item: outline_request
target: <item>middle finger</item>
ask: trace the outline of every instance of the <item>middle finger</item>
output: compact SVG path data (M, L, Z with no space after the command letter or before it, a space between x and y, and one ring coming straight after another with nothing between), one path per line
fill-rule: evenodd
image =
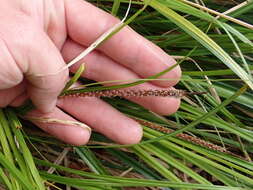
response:
M82 76L96 81L100 81L123 80L136 79L140 79L140 77L125 67L117 63L103 54L96 51L94 51L88 55L76 64L70 69L73 72L79 68L80 64L85 62L85 67L86 69ZM180 104L180 99L172 97L144 97L140 98L136 97L129 97L128 99L137 103L159 114L164 115L168 115L174 113L178 108ZM68 61L72 59L86 48L72 41L68 40L64 46L62 52L65 61ZM143 84L131 87L130 88L135 90L152 89L168 89L166 88L159 87L149 83L143 83ZM122 82L112 83L115 84L122 84Z

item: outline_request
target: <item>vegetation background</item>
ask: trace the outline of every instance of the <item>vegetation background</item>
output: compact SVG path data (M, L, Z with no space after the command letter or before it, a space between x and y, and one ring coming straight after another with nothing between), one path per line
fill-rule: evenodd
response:
M178 112L168 117L161 117L133 103L121 98L103 98L122 112L137 119L143 124L144 132L144 139L140 144L128 146L117 145L110 141L100 134L93 134L89 145L81 147L72 147L62 143L35 128L32 124L18 117L27 107L17 110L6 108L0 110L0 188L18 190L73 189L96 190L119 190L123 189L156 190L191 190L195 189L222 190L240 190L253 189L253 165L252 161L253 151L253 82L252 78L253 62L253 1L223 0L141 0L132 2L127 23L142 35L158 45L171 55L175 56L183 71L183 76L177 88L195 92L208 91L208 94L185 96ZM90 0L94 4L118 17L123 18L129 4L129 0ZM86 88L86 91L105 89L97 85ZM135 85L144 81L134 82L127 85ZM121 85L116 88L126 87ZM85 82L93 82L81 79Z

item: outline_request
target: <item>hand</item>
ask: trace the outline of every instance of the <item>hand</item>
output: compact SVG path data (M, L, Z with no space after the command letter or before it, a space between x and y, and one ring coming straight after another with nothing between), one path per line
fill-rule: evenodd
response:
M107 13L82 0L22 0L12 0L8 1L0 0L0 54L0 107L20 106L27 98L31 99L38 110L31 111L30 116L56 118L62 120L80 121L92 127L92 129L101 133L119 143L126 144L136 143L140 141L142 136L141 126L133 120L127 117L98 98L68 98L56 100L59 94L65 85L68 78L69 71L65 70L56 75L47 75L59 71L65 64L76 56L93 42L102 34L120 21ZM135 32L130 27L126 27L119 32L82 60L69 69L74 73L81 63L86 62L85 71L82 76L96 81L119 80L136 79L153 75L175 64L174 60L159 48ZM90 135L89 131L77 126L68 126L60 124L54 124L34 122L37 126L69 144L80 145L88 142ZM179 108L180 100L173 98L153 97L137 98L133 97L129 99L159 114L166 115L173 113ZM177 68L159 78L176 79L174 80L155 81L151 83L146 83L130 88L137 89L158 89L171 87L177 83L181 74L180 67Z

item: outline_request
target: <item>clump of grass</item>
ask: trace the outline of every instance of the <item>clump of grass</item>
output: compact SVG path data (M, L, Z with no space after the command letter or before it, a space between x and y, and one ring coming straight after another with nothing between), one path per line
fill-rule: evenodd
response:
M253 118L252 113L253 107L252 82L253 55L252 34L251 23L253 1L246 1L240 4L233 0L228 4L219 4L215 1L200 1L192 2L181 0L147 0L143 1L133 1L130 13L135 16L126 21L138 32L161 47L170 54L181 59L180 64L183 70L183 76L177 87L185 91L132 91L119 89L133 86L156 78L172 69L170 68L148 79L127 84L108 87L98 86L93 87L98 83L86 85L84 89L67 90L79 77L84 68L80 69L67 86L61 96L93 96L100 97L125 114L136 119L144 126L144 140L137 145L119 145L115 144L100 134L94 133L90 142L87 146L79 147L73 147L63 144L49 136L28 125L32 125L24 121L20 122L15 112L11 108L0 110L0 140L1 144L0 161L0 185L6 189L84 189L94 190L109 189L130 189L134 187L138 189L209 189L236 190L253 188L252 149L253 137L252 128ZM183 96L180 110L171 116L161 117L133 103L121 98L111 98L115 96L172 95L181 97L186 92L207 92L210 88L210 93L191 96ZM123 18L128 5L128 1L116 0L103 0L96 3L99 7ZM23 111L31 109L27 106ZM149 6L143 8L144 3Z

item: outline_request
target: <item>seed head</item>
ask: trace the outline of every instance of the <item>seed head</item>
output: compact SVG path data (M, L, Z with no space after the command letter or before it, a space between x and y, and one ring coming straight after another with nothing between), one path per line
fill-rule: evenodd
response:
M186 95L191 94L195 95L196 94L202 94L205 92L188 92L184 90L155 90L151 89L145 90L137 90L129 89L127 90L105 90L99 91L83 92L71 94L67 94L60 96L63 97L146 97L150 96L165 97L171 97L180 98Z

